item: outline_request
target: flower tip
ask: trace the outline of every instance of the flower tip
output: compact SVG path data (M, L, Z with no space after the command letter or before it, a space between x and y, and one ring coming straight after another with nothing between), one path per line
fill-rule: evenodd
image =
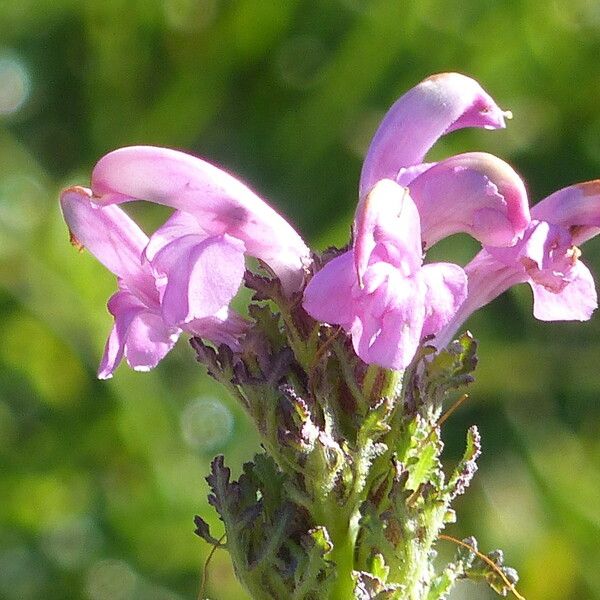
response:
M588 181L575 184L575 186L582 192L584 196L592 196L600 194L600 178L595 180Z
M61 191L61 199L65 198L68 195L72 195L83 196L88 198L92 198L92 193L91 189L81 186L77 185L73 185Z
M83 243L79 240L73 232L73 231L69 229L69 240L71 245L80 253L84 251L85 247Z
M502 112L505 119L511 120L513 119L513 115L512 111L508 110Z

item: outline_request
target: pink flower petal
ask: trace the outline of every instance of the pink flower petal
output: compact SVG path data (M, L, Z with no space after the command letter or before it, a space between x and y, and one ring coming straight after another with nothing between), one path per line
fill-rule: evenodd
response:
M197 220L202 230L213 235L228 234L244 241L248 253L266 262L282 280L284 287L291 292L301 285L303 277L303 263L309 256L309 250L291 225L246 186L230 174L200 159L178 151L157 147L140 146L121 148L103 157L95 167L92 176L92 189L100 204L118 203L136 199L142 199L170 206L192 214Z
M555 192L534 206L531 211L532 217L539 220L544 220L554 224L561 225L570 231L575 245L580 245L600 232L600 180L593 180L564 188Z
M475 80L457 73L443 73L428 78L402 96L390 109L381 123L372 141L363 166L359 188L361 197L368 193L377 181L386 178L395 179L400 169L421 163L427 152L441 135L463 127L483 127L491 129L504 127L507 113L503 112Z
M457 265L449 263L433 263L422 267L419 274L426 286L426 292L424 301L426 313L421 337L437 333L449 322L466 299L467 295L467 276L464 270Z
M196 236L188 235L171 242L155 256L152 266L165 274L167 280L162 299L162 313L166 322L175 325L181 325L196 319L212 317L227 307L239 289L245 269L244 248L243 242L228 235L214 236L204 240Z
M149 238L130 217L117 206L100 207L91 202L92 195L90 190L82 187L72 187L62 192L60 200L64 218L72 235L74 244L87 248L103 265L120 278L126 279L132 276L138 277L141 267L141 256Z
M572 279L560 292L555 293L541 285L530 281L533 292L534 302L534 316L538 319L545 321L577 320L582 321L588 320L597 306L597 295L593 278L588 268L580 262L577 262L572 271Z
M396 183L404 187L409 187L410 183L417 177L438 163L431 162L429 163L423 163L406 167L401 167L395 179Z
M127 337L125 345L125 355L127 362L131 368L137 371L148 371L156 366L174 346L179 336L180 330L166 326L161 316L152 312L146 311L137 314L132 320L127 332Z
M376 246L381 246L387 255L384 260L396 266L407 276L418 269L422 262L422 252L419 213L407 190L389 179L382 179L373 188L358 204L354 224L354 254L358 279L361 282Z
M168 220L151 235L148 243L144 251L144 257L151 262L158 252L166 246L177 239L187 235L194 235L203 239L211 234L203 234L198 222L191 214L181 211L175 211Z
M307 313L317 320L326 323L342 325L349 329L354 319L354 309L353 296L357 287L356 275L353 252L349 251L330 261L319 271L313 277L304 291L303 306Z
M436 335L435 345L439 349L444 348L452 339L468 318L477 310L490 302L514 285L528 281L528 277L521 265L517 263L513 266L507 266L489 254L485 249L478 253L474 259L464 267L468 283L468 290L467 297L449 321Z
M428 248L443 238L459 232L468 233L486 245L497 246L509 246L514 244L530 222L530 218L527 195L522 180L508 164L493 155L484 153L468 153L454 156L438 163L413 180L410 185L410 193L420 213L423 240Z
M138 299L129 292L120 290L111 296L108 302L108 308L111 313L116 318L106 343L104 352L99 367L97 375L99 379L107 379L112 377L114 371L121 361L125 350L125 344L128 330L134 317L141 312L147 309Z
M216 316L193 320L183 326L184 330L212 342L217 345L221 344L225 344L234 351L240 351L240 340L247 331L249 327L249 322L238 314L232 311L226 310L222 319Z
M174 345L179 335L179 329L167 328L159 316L149 311L145 305L129 291L117 291L109 300L108 306L115 319L115 322L106 344L104 353L98 371L98 378L107 379L111 377L115 369L125 355L130 366L138 370L148 370L156 365Z
M400 370L408 366L415 354L420 340L425 315L424 300L424 289L418 278L404 278L396 270L396 277L391 277L373 293L364 298L363 304L351 329L353 344L357 355L368 364L376 364L385 368Z

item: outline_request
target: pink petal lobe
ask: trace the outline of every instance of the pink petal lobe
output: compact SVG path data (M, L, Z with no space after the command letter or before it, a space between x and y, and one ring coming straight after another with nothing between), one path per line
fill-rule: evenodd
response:
M151 311L135 296L128 291L120 290L109 299L108 307L115 320L114 325L108 338L98 372L98 378L105 379L112 377L113 372L125 355L130 366L138 370L148 370L156 365L174 345L179 335L179 330L166 327L160 317Z
M130 217L117 206L100 207L93 203L91 190L79 187L72 187L62 192L60 200L64 218L71 232L73 243L88 249L103 265L120 278L126 279L138 276L141 269L141 256L149 238Z
M387 256L380 258L395 265L407 276L419 268L422 262L422 254L419 213L407 190L389 179L382 179L373 188L358 204L354 224L354 254L356 270L359 281L362 281L372 255L377 245Z
M457 265L449 263L435 263L423 266L419 274L426 286L425 303L426 314L423 326L422 337L437 333L449 322L466 299L467 295L467 276L464 270Z
M534 206L531 211L533 218L562 226L570 231L575 245L580 245L600 232L600 180L593 180L564 188L555 192Z
M342 325L349 328L354 320L355 310L355 298L357 286L353 252L349 251L330 261L319 271L312 278L304 291L303 306L307 313L317 320L326 323Z
M438 163L430 163L423 163L406 167L401 167L395 179L396 183L404 187L409 187L410 183L416 178L423 173Z
M145 260L152 261L158 252L177 239L187 235L194 235L203 238L209 237L209 234L203 234L197 220L191 214L180 211L175 211L168 220L151 235L148 243L144 251Z
M184 330L212 342L217 345L224 344L233 350L238 351L241 349L240 340L248 330L250 325L248 321L233 311L225 310L222 315L212 317L208 317L191 321L183 326Z
M415 354L420 341L425 313L423 298L425 291L418 278L404 278L396 271L371 294L366 297L363 304L351 329L353 344L357 355L368 364L376 364L385 368L400 370L408 366Z
M189 213L195 217L203 231L215 235L228 234L244 241L248 254L264 261L271 266L289 292L302 284L302 267L309 254L308 248L291 225L245 185L233 176L203 160L175 150L145 146L122 148L106 155L97 163L92 175L92 188L99 204L118 203L136 199L142 199L170 206Z
M152 312L146 311L137 314L132 320L128 330L125 348L125 356L130 367L137 371L147 371L155 367L175 345L180 333L178 329L166 326L161 316Z
M228 235L214 236L204 240L196 236L190 235L174 240L155 256L152 266L166 276L166 284L162 298L162 313L166 322L178 326L196 319L212 317L227 307L239 289L245 269L244 248L243 242Z
M114 371L121 361L124 353L124 337L119 331L116 322L112 328L108 337L100 364L98 368L97 375L98 379L104 380L112 378Z
M428 248L441 239L458 232L468 233L486 245L495 246L509 246L514 244L530 222L530 218L527 195L522 180L508 164L493 155L482 153L468 153L454 156L436 164L414 179L410 185L410 194L418 208L421 218L422 237Z
M455 313L448 322L436 335L435 345L439 349L444 348L453 338L466 321L475 311L489 303L514 285L528 281L528 277L521 265L508 266L490 255L486 250L482 250L464 268L468 283L467 296Z
M505 127L505 114L475 80L457 73L443 73L426 79L403 95L388 111L374 136L364 162L360 184L360 197L369 192L376 182L385 178L395 179L400 169L421 163L427 152L440 136L451 131L465 127L483 127L492 129Z
M560 291L556 293L537 283L529 281L533 291L534 303L534 316L538 319L545 321L554 321L573 320L584 321L589 319L597 306L597 295L593 278L588 268L579 261L573 269L571 281Z

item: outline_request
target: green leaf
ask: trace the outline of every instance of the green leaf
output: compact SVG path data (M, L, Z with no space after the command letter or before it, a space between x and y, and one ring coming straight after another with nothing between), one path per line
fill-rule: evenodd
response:
M456 340L450 343L447 348L435 355L433 359L425 362L425 372L422 381L417 384L419 392L418 397L426 399L429 403L442 401L450 390L456 389L472 383L474 379L472 374L477 364L477 342L469 332L465 332Z
M360 571L354 571L353 576L355 580L354 596L355 600L399 600L403 598L404 588L401 584L386 584L378 577L371 573Z
M450 477L446 490L449 495L449 499L451 500L465 492L478 468L476 462L481 453L481 438L477 427L474 425L467 430L467 442L464 454L460 462Z
M203 519L199 516L197 514L194 518L194 522L196 526L194 533L206 541L209 545L220 547L224 547L224 544L221 543L215 538L210 534L210 529L208 523Z
M324 527L319 526L309 530L302 538L302 547L306 553L304 559L295 566L295 588L292 596L292 600L304 600L308 598L322 598L327 597L328 589L333 581L335 573L335 565L327 559L333 548L328 532Z
M273 351L277 351L284 347L286 343L286 339L281 327L281 323L280 314L272 311L268 304L263 305L251 304L248 309L249 314L254 320L259 331L263 333L269 342Z

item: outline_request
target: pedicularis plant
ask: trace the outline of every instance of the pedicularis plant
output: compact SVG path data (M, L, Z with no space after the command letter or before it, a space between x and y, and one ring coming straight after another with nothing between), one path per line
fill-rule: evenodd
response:
M456 520L451 502L468 488L481 450L477 427L468 429L464 458L452 468L442 469L441 413L473 377L476 343L468 332L454 338L468 316L514 284L528 282L533 291L534 315L541 320L588 320L597 304L592 274L580 261L579 245L600 231L600 181L579 184L558 191L530 209L524 185L512 167L486 153L465 153L434 163L423 162L426 153L441 135L463 127L503 128L508 116L473 79L451 72L430 77L406 93L391 107L373 138L362 169L352 239L347 247L313 254L292 226L239 180L203 160L170 149L128 146L105 155L93 169L91 188L73 187L62 192L61 205L74 245L86 247L117 276L118 290L107 303L114 322L99 369L99 378L110 377L123 356L134 370L151 370L186 332L198 359L244 408L260 434L264 451L248 462L235 482L221 455L212 462L209 500L224 524L225 535L219 540L200 516L196 517L196 534L229 552L238 578L252 598L310 600L390 599L431 600L445 599L459 578L484 581L501 595L516 594L517 572L504 565L502 552L479 553L475 539L457 540L457 555L446 565L434 559L445 525ZM464 231L482 243L482 250L466 265L424 262L425 252L443 237ZM175 208L171 218L148 238L117 205L140 198ZM254 293L245 315L234 312L229 304L243 285Z

